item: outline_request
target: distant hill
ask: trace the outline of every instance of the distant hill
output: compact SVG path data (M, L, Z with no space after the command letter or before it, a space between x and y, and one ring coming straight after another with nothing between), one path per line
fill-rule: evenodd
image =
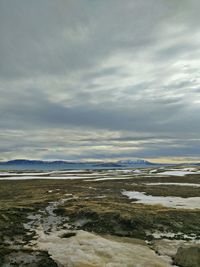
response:
M141 160L139 159L137 160L122 160L118 161L118 164L127 165L155 165L155 164L145 160Z
M78 169L112 169L122 168L120 169L127 168L138 168L155 166L159 166L162 164L155 164L145 160L122 160L115 162L105 162L101 161L97 162L84 162L72 161L74 162L61 160L53 161L34 160L20 159L16 159L14 160L0 162L0 168L3 169L24 170L22 169L33 170L41 169L39 170L47 169L51 170Z
M21 165L30 164L32 165L37 164L35 165L42 164L53 164L51 165L58 164L64 164L68 165L75 164L92 164L98 166L114 166L119 167L125 165L153 165L155 164L145 160L122 160L115 162L91 162L67 161L62 161L64 160L58 161L60 160L55 161L51 161L35 160L17 159L13 160L1 162L0 163L0 164L7 165Z
M92 165L99 167L103 167L110 168L108 167L113 168L120 168L124 166L121 164L110 162L106 163L97 163Z
M36 164L76 164L75 162L59 161L49 161L37 160L33 160L19 159L15 159L17 160L12 160L4 162L0 162L0 164L16 165L32 164L34 165L34 164L38 165Z

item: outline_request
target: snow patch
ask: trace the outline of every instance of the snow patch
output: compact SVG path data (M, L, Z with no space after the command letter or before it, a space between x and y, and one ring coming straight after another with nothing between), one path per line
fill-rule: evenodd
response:
M197 172L185 170L175 170L173 171L167 171L159 173L156 174L160 175L173 176L183 176L191 174L200 174L200 171L195 171Z
M167 182L158 182L156 183L145 183L145 185L154 186L165 185L174 186L172 185L179 186L187 186L196 187L200 187L200 184L192 183L175 183L171 182L173 183Z
M172 266L160 257L151 249L144 245L133 244L131 243L119 242L111 240L80 230L81 231L76 231L76 235L69 238L60 238L65 232L59 232L51 233L47 235L42 231L38 233L39 238L37 244L37 246L40 250L47 251L55 262L64 267L71 266L94 266L99 267L103 266L108 267L120 267L124 266L141 267L153 267L157 266L162 267L167 267Z
M146 193L145 192L131 191L122 191L122 194L126 196L130 199L136 199L136 203L138 203L150 205L162 205L168 207L174 208L191 209L200 209L200 197L193 197L187 198L177 197L167 196L169 197L158 196L146 195Z

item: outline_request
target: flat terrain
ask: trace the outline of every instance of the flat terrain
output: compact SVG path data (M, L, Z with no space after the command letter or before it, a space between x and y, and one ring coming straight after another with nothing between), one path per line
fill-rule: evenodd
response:
M2 171L0 175L0 266L101 266L142 266L173 266L176 261L176 253L178 248L183 245L198 245L200 238L200 175L198 167L191 168L182 166L176 169L165 168L155 169L125 170L72 171L36 172L10 172ZM148 265L150 257L152 265Z

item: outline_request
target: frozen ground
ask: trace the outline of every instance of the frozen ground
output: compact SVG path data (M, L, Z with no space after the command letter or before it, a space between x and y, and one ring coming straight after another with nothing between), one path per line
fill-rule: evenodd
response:
M161 185L166 186L187 186L196 187L200 187L200 184L192 183L183 183L179 182L181 183L177 183L173 182L175 183L161 182L155 183L151 182L153 183L145 183L146 185L155 186L163 186Z
M94 234L79 230L81 231L76 231L76 235L69 238L62 238L60 237L66 233L61 231L62 232L51 233L50 235L46 235L42 232L38 232L39 237L38 241L37 246L40 250L47 250L53 259L59 264L64 267L73 266L77 266L81 267L85 266L106 267L141 267L145 266L152 267L170 267L171 265L168 261L159 256L152 250L148 246L136 244L125 242L119 242L112 240L110 240Z
M174 176L183 176L193 174L200 174L200 171L193 171L182 169L184 170L178 170L166 171L158 173L158 175L161 174L159 175Z
M200 176L198 167L183 167L175 168L162 168L122 170L75 170L43 172L10 172L6 171L0 173L0 247L1 251L0 258L4 255L2 260L9 266L9 261L17 261L15 266L25 267L17 262L21 260L27 263L37 259L49 260L49 254L56 265L47 264L46 266L99 267L116 267L120 266L141 267L161 267L174 266L173 259L179 247L183 245L196 245L200 239Z
M182 177L190 175L196 175L200 174L200 170L197 168L186 168L184 167L176 169L172 169L168 167L164 168L155 169L129 169L117 170L119 169L111 170L71 170L61 171L39 172L35 171L29 172L28 171L24 172L13 172L15 171L7 172L0 172L0 180L4 180L9 179L11 180L40 179L86 179L86 181L89 179L94 179L94 181L114 180L117 179L129 179L137 177L164 177L173 176Z
M189 209L200 209L200 197L193 197L187 198L175 197L167 196L169 197L157 196L147 195L147 194L143 192L131 191L122 191L122 194L126 196L130 199L134 199L137 203L140 203L150 205L162 205L168 207L174 208Z

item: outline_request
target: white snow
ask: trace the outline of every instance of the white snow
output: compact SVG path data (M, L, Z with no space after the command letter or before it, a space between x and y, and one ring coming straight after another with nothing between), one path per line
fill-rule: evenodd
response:
M132 172L134 173L142 173L142 171L137 169Z
M39 238L37 242L37 247L41 250L47 251L55 262L60 266L66 267L73 266L91 266L102 267L100 266L109 267L148 267L153 267L157 266L162 267L167 267L171 266L170 264L160 257L151 249L144 245L135 244L131 243L119 242L101 237L97 235L80 230L76 232L76 236L72 236L71 238L60 238L64 232L51 233L48 235L44 234L43 231L39 232L38 233Z
M36 179L34 180L39 179L61 179L65 180L64 179L68 180L79 179L85 179L90 177L76 176L24 176L16 177L12 176L14 177L4 177L0 178L0 182L2 180L8 180L6 181L13 180L27 180Z
M200 174L200 171L195 171L197 172L185 170L175 170L173 171L167 171L159 173L156 174L160 175L173 176L184 176L190 174Z
M89 181L99 181L114 180L119 180L132 179L132 177L128 177L124 176L125 177L109 177L94 179L96 178L89 180L85 180L86 182Z
M175 183L171 182L173 183L167 182L159 182L155 183L145 183L145 185L156 186L163 185L167 185L172 186L170 185L174 186L172 185L179 186L187 186L196 187L200 187L200 184L192 183Z
M105 174L98 172L92 172L90 173L84 170L68 170L64 171L60 171L42 172L19 172L21 173L13 172L2 172L0 173L0 177L4 177L27 176L48 176L53 174L54 176L57 175L62 175L60 176L66 175L64 176L68 175L70 176L78 174L84 176L100 176L105 175Z
M134 169L120 169L122 170L118 170L118 172L125 173L125 174L128 173L138 174L142 173L142 171L137 169L133 170Z
M130 199L136 199L136 203L140 203L150 205L162 205L168 207L174 208L191 209L200 209L200 197L193 197L187 198L177 197L167 196L169 197L158 196L146 195L146 193L145 192L131 191L122 191L122 194L126 196Z
M152 171L151 169L149 173L153 173L157 172L157 169L153 169Z
M188 174L200 174L200 170L196 168L184 168L180 169L172 169L157 173L153 172L158 170L155 169L150 171L145 170L133 169L116 170L108 171L110 170L104 171L97 171L77 170L54 171L46 172L23 172L19 173L11 172L0 172L0 180L7 180L5 179L14 180L39 179L93 179L93 181L113 180L122 179L130 179L138 176L150 177L154 176L159 177L174 176L178 176L182 177Z
M179 232L181 231L174 233L176 232L170 232L164 231L162 232L158 230L157 230L153 232L149 231L146 231L146 235L148 236L151 235L155 238L157 239L166 238L175 238L179 236L179 237L183 237L184 239L188 239L194 241L195 244L200 242L200 240L197 239L197 235L196 234L192 234L192 233L189 235L182 233L184 232Z
M0 178L1 176L5 177L20 176L35 176L42 175L46 176L44 175L49 175L53 173L51 172L39 172L27 173L29 172L25 173L27 172L20 173L16 173L12 172L8 173L10 172L2 173L4 172L0 173Z

